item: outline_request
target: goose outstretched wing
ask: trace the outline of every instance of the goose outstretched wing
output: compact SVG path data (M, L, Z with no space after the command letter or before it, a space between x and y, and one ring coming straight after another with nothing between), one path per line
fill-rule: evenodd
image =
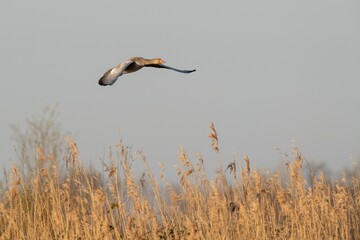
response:
M196 71L196 69L190 70L184 70L178 69L162 64L148 64L150 65L145 65L145 67L149 67L162 68L170 69L178 72L185 73L190 73Z
M130 64L135 63L131 60L128 60L107 71L99 80L99 85L104 86L108 86L114 84L118 78L119 77L120 77Z

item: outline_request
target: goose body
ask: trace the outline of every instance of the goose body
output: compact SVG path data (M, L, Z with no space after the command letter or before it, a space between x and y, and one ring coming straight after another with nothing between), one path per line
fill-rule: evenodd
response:
M144 67L166 68L172 70L183 73L190 73L196 71L196 69L190 70L182 70L174 68L164 65L165 61L160 58L148 59L147 59L140 57L134 57L122 63L107 71L100 79L98 83L102 86L109 86L115 83L116 81L121 75L130 73L135 72L139 70Z

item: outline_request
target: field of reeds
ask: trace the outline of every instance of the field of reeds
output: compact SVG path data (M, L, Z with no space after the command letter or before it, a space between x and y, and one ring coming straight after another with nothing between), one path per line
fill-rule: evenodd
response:
M107 160L103 160L104 170L99 172L83 163L73 138L66 138L66 147L61 155L47 154L40 144L35 147L34 161L34 167L26 170L23 165L14 165L5 173L5 180L0 189L0 239L360 239L360 179L359 174L328 182L322 174L311 176L311 184L304 178L304 159L297 148L293 148L291 160L287 167L287 178L281 178L280 173L251 169L251 159L245 155L243 159L229 163L222 163L215 127L211 124L210 131L211 147L216 157L210 161L218 161L218 168L216 176L208 177L204 169L205 160L199 155L192 160L182 147L178 153L178 183L169 183L164 176L155 176L149 166L145 156L141 157L146 170L141 177L136 177L131 163L133 158L131 149L121 144L111 151Z

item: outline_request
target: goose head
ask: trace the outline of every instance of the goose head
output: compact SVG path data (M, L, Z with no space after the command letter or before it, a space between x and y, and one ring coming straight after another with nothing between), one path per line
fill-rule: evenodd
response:
M157 65L158 64L162 64L166 62L166 61L160 58L156 58Z

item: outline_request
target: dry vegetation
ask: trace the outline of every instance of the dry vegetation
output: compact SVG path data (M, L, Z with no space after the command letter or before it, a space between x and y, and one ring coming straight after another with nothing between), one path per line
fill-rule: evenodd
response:
M251 169L249 157L245 156L242 162L231 162L224 171L221 160L217 134L212 123L209 137L212 141L212 148L219 164L217 175L213 178L208 178L204 169L204 160L200 155L192 162L183 148L179 148L178 159L181 165L177 168L179 181L176 185L168 183L163 176L155 177L147 165L146 158L140 155L147 169L141 179L136 179L130 164L132 158L130 149L122 145L116 146L116 153L110 153L109 160L104 164L105 174L99 174L84 165L81 159L75 143L70 137L66 139L66 148L62 156L46 153L40 144L36 147L35 164L31 174L26 174L20 167L13 165L6 178L8 182L0 190L0 239L7 239L360 239L360 176L356 174L348 180L345 176L341 180L328 183L322 175L313 176L311 185L307 184L303 175L303 166L304 160L297 149L293 149L293 159L288 166L288 180L283 181L277 173L268 173ZM62 162L67 165L60 171Z

